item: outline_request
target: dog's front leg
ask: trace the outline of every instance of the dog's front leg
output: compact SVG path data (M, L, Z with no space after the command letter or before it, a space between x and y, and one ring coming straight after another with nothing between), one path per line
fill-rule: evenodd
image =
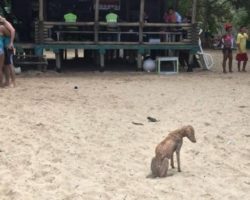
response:
M177 162L178 168L178 172L181 172L180 161L180 152L182 145L182 141L181 139L177 145L176 150Z
M178 172L181 172L180 163L180 150L177 150L176 153L177 158Z

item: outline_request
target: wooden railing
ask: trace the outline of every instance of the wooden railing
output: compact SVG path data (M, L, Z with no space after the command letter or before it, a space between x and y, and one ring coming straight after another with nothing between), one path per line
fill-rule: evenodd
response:
M184 23L177 24L157 23L145 23L141 24L138 22L131 23L125 22L120 22L116 24L110 28L109 24L105 22L78 22L74 23L60 22L52 22L43 21L35 23L35 39L36 43L66 43L97 44L153 44L157 43L162 44L198 44L198 30L196 24Z

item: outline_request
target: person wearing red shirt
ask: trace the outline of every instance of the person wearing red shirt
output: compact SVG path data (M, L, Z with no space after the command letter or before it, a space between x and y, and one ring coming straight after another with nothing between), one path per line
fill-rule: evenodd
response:
M234 42L234 38L232 34L232 25L230 24L226 24L225 26L226 34L222 36L221 43L222 44L223 60L222 65L223 69L223 73L226 73L226 63L228 59L229 72L233 73L232 68L232 58L233 60L232 51Z

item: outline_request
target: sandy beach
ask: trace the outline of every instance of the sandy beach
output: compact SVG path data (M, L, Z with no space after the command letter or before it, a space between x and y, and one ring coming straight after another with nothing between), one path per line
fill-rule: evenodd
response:
M137 72L69 72L57 73L51 70L45 73L33 72L26 72L17 76L17 88L0 89L0 200L164 200L168 199L179 200L248 200L250 195L250 66L248 62L246 74L237 72L234 60L234 73L223 74L221 67L222 55L220 51L210 51L214 58L215 64L211 71L196 69L192 73L182 72L176 75L159 75L155 73ZM169 169L169 176L165 178L146 178L150 173L150 164L156 145L171 131L188 124L192 125L196 132L197 143L192 143L185 137L181 151L181 159L182 173L174 169ZM160 121L154 123L147 120L148 115Z

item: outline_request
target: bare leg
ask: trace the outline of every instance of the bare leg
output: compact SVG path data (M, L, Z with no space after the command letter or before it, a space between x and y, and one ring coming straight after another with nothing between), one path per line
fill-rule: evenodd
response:
M245 72L246 72L246 67L247 61L244 61L243 63L243 67L242 71Z
M4 54L1 54L0 57L0 85L2 88L3 84L3 72L4 58Z
M229 68L229 72L233 72L232 69L232 62L233 58L232 53L229 53L228 57L229 59L229 64L228 62Z
M242 61L238 61L238 72L242 71L241 70L241 66L240 68L241 62Z
M10 84L10 73L8 68L7 65L3 65L5 66L3 68L5 81L4 82L4 86L9 86Z
M9 85L8 86L12 83L15 88L16 84L15 79L15 75L14 66L11 64L5 66L6 70L8 73L8 83L7 82L6 80L6 84L7 84ZM6 75L6 79L7 81L7 76Z
M223 60L222 65L223 69L223 73L226 73L226 64L227 56L225 52L223 54Z

